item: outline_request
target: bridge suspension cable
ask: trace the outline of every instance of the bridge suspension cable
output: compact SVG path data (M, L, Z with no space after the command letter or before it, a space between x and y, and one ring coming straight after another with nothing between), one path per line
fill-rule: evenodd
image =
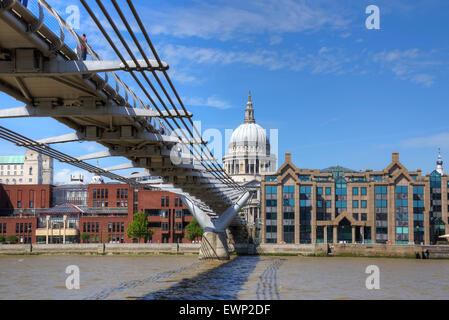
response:
M196 154L200 156L205 153L205 149L213 159L213 155L205 142L200 138L200 149L199 152L195 144L190 145L191 148L184 144L190 151L194 157L205 169L231 188L246 191L243 187L238 184L214 161L204 163L204 161L198 160ZM94 13L85 0L80 0L93 20L107 40L111 47L123 63L127 65L126 60ZM137 66L139 62L131 50L128 44L118 29L115 23L101 1L96 2L128 53ZM114 6L125 25L126 29L133 39L145 61L149 60L123 14L116 1L112 0ZM159 65L162 63L132 3L128 0L128 4L146 39ZM160 109L151 96L132 70L129 70L130 74L145 94L157 111L161 113ZM168 101L169 101L175 111L179 116L180 114L169 94L154 70L151 73L158 83ZM143 70L139 71L158 99L164 109L168 111L166 104ZM183 127L173 118L171 120L180 131L184 138L189 139L183 129L187 130L191 137L196 138L182 117L180 117ZM186 109L174 87L166 71L162 70L167 81L170 85L170 87L175 94L184 111ZM182 139L171 124L168 119L164 118L164 120L178 138L182 141ZM201 137L200 133L194 124L191 118L187 118L197 135Z

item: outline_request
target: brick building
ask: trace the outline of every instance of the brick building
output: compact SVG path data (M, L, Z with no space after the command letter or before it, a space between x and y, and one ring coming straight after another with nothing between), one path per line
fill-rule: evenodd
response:
M154 232L151 241L154 243L178 243L189 242L185 236L185 228L190 221L194 218L182 201L179 195L167 192L161 191L139 190L138 210L146 213L148 217L150 227Z
M154 233L150 240L154 243L173 242L189 242L185 237L185 227L193 218L178 195L168 192L137 189L125 184L113 183L85 184L61 186L41 185L0 185L0 236L17 236L20 243L51 243L98 242L127 243L138 241L127 237L126 230L132 221L134 212L142 211L147 214L150 226ZM81 240L82 234L90 235L89 240Z

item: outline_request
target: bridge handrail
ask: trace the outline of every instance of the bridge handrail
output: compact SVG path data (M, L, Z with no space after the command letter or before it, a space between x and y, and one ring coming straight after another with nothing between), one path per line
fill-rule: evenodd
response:
M57 52L62 55L65 59L72 60L80 60L80 56L75 52L64 42L65 36L65 29L72 35L76 42L79 49L83 44L92 57L98 61L102 61L99 55L94 51L90 45L83 41L81 37L76 32L45 0L40 0L30 1L26 8L16 0L3 0L3 10L8 9L23 20L28 24L27 33L33 33L41 37L48 45L47 52ZM141 108L147 108L145 103L139 99L135 93L125 84L115 72L105 72L105 76L103 80L98 74L92 75L103 82L99 89L103 91L120 104L123 100L128 107L136 107L136 100ZM44 12L43 8L56 20L60 33L59 37L46 25ZM108 73L110 73L116 82L115 89L108 85ZM33 12L33 4L37 4L39 12L38 19ZM163 125L159 118L154 119L159 123L159 127L164 127L165 131L170 134L169 130ZM151 123L151 119L147 119L146 122L152 129L157 130L157 128ZM128 92L134 101L134 106L131 106L128 101ZM125 97L120 96L119 84L124 89ZM35 20L30 23L31 18Z

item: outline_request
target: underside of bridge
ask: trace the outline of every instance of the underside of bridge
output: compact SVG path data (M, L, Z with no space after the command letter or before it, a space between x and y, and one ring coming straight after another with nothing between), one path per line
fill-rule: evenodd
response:
M85 40L72 29L45 0L29 1L27 8L15 0L0 0L0 90L24 104L20 107L9 109L0 109L0 118L16 118L51 117L74 131L60 136L50 137L35 141L0 126L0 137L16 144L51 156L58 160L97 174L147 188L162 189L180 194L205 231L200 258L229 259L226 230L233 230L233 240L240 239L246 231L238 212L251 197L251 193L232 179L222 168L215 158L193 122L193 116L184 105L167 72L169 65L161 60L131 0L126 0L126 10L132 13L125 16L121 8L125 2L95 0L95 10L84 0L80 0L93 22L118 59L104 61ZM69 156L54 149L51 145L78 141L93 141L105 147L103 151L76 157ZM85 162L106 157L119 157L129 159L126 163L107 168L99 168ZM123 177L111 172L130 168L142 168L144 173ZM81 49L85 48L93 60L84 61L81 54L71 49L74 45ZM137 25L142 38L138 39L130 24ZM158 177L159 181L152 179L141 181L142 176ZM130 87L139 87L140 95L136 94ZM123 75L129 80L121 80ZM106 30L112 30L112 35Z

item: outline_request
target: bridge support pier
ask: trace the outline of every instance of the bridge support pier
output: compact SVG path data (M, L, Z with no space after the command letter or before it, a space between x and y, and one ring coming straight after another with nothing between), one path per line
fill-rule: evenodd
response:
M227 209L217 218L213 219L196 205L187 197L183 197L184 202L200 225L204 231L202 238L201 246L199 254L199 259L206 259L227 260L230 258L228 245L226 231L235 216L246 203L249 199L251 195L250 192L246 192L238 199L236 203Z
M229 260L230 257L229 253L229 249L227 243L227 238L225 232L205 232L202 237L201 247L199 254L199 259L206 259L225 260Z

